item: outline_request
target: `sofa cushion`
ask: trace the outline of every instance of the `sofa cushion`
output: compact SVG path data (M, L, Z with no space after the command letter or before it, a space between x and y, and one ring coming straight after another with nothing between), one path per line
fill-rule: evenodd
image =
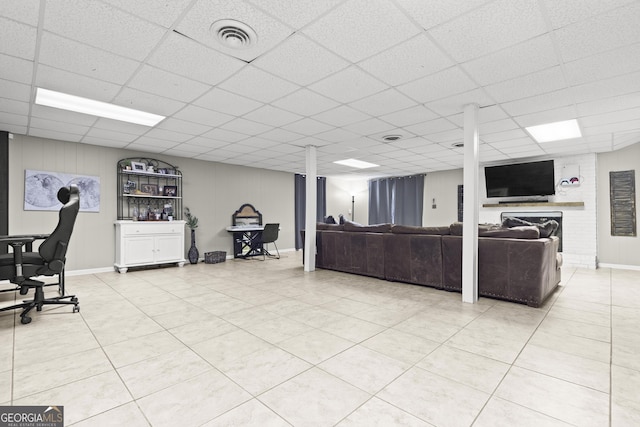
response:
M430 227L413 226L403 225L393 225L390 232L397 234L415 234L438 235L450 235L450 230L448 226Z
M463 226L463 222L457 222L450 225L450 234L456 236L462 236ZM482 233L490 230L501 229L501 225L495 224L479 224L478 229L479 235Z
M505 227L528 226L535 226L539 229L540 237L547 238L554 234L557 230L559 226L558 222L554 220L550 220L543 223L533 223L519 218L511 217L506 217L501 224Z
M316 230L325 230L342 231L344 227L343 225L339 224L335 224L317 223L316 226Z
M383 224L364 225L356 223L351 221L345 220L344 225L344 231L361 232L374 232L381 233L390 232L392 225L387 223Z
M502 228L491 229L478 232L480 237L508 238L523 239L538 239L540 236L540 232L537 226L519 226L518 227Z

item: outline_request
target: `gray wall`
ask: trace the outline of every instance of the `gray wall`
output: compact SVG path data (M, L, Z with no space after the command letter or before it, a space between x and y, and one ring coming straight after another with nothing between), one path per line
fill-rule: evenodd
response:
M231 214L244 203L251 203L262 213L264 222L280 222L281 228L278 244L280 249L294 249L294 174L245 167L96 146L92 145L15 135L9 146L9 233L14 234L43 233L51 232L57 223L57 212L24 211L24 170L28 169L100 176L101 185L101 204L99 213L80 212L68 252L68 271L99 269L113 266L115 243L113 222L116 218L116 164L119 159L138 156L156 158L178 166L183 174L183 205L188 206L200 222L196 234L196 240L201 256L206 251L223 250L232 253L232 238L224 228L231 224ZM189 244L189 233L185 235L185 255Z
M611 236L609 181L609 171L635 170L636 190L636 221L637 233L640 232L638 221L638 204L640 200L640 143L612 152L597 154L597 202L598 212L597 216L598 250L599 263L640 267L640 236L633 237Z

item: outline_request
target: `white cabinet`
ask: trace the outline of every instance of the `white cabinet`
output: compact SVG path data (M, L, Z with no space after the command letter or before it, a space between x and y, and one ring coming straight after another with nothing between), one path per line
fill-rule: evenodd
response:
M184 239L185 221L181 220L171 221L138 221L120 220L115 222L116 236L116 254L114 268L121 273L126 273L129 267L173 263L181 267L184 265Z

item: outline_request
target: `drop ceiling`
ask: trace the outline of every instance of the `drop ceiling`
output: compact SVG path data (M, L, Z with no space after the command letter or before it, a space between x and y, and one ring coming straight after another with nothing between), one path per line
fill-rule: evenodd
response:
M480 162L502 162L616 150L640 141L640 1L618 0L203 0L1 0L0 5L0 129L17 134L291 172L305 172L305 145L316 145L319 175L401 175L459 168L463 165L463 150L452 145L463 141L463 105L479 104ZM168 116L153 128L34 105L36 86ZM584 135L579 139L537 144L523 127L576 118ZM249 25L258 36L248 48L237 50L221 44L209 28L220 19L234 19ZM350 157L381 166L358 171L332 162ZM395 142L383 141L384 135L401 135Z

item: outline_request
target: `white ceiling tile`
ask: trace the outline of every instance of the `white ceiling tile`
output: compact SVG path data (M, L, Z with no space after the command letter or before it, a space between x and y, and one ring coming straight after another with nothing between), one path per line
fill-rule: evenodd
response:
M0 54L0 78L26 84L31 84L33 71L34 62L27 60L6 55Z
M476 82L483 86L511 79L555 66L559 64L550 34L546 34L507 48L464 63L462 66Z
M91 115L83 114L55 108L38 105L33 105L32 110L32 117L36 117L59 121L65 123L75 124L83 126L91 126L96 123L97 117Z
M0 39L2 42L0 45L0 53L18 57L29 60L33 60L35 55L36 42L37 32L36 28L25 24L6 19L0 16Z
M270 131L261 134L260 137L281 143L291 142L299 139L303 137L303 135L293 132L288 131L280 128L277 128Z
M260 150L265 150L280 144L277 142L261 138L262 137L252 137L234 144L234 146L247 146L251 148L253 153L254 153ZM270 156L271 157L273 156L273 152Z
M562 57L565 61L570 61L623 46L640 42L640 28L637 24L640 20L640 3L634 3L577 23L561 28L555 32Z
M583 131L584 135L591 135L608 134L620 132L628 132L633 131L640 128L640 118L636 118L638 119L633 120L604 124L593 126L583 127Z
M436 143L449 142L447 143L458 142L462 142L464 138L463 129L459 127L458 129L454 129L442 132L429 134L428 139L433 142Z
M575 106L571 105L554 109L551 109L540 112L518 116L514 118L519 125L523 127L533 126L542 124L568 120L577 118L577 112Z
M77 74L40 64L37 69L36 82L36 86L65 93L105 102L110 102L120 90L121 86L101 80Z
M589 18L607 11L635 1L636 0L609 0L605 1L599 0L565 0L561 1L553 0L544 0L544 4L554 28L559 28Z
M336 53L351 61L356 62L373 55L397 44L417 34L421 30L412 22L388 0L351 0L334 9L303 30L304 33Z
M512 116L518 116L543 111L547 109L553 109L573 104L573 97L570 91L566 89L562 89L557 91L547 93L540 95L500 104L503 109Z
M393 113L380 116L380 119L399 127L418 123L427 120L437 119L438 115L421 105L420 105Z
M151 138L155 140L163 139L161 140L171 141L175 145L178 143L184 142L191 139L192 135L186 135L182 133L170 131L165 129L153 128L147 132L144 136L146 138Z
M300 134L307 136L310 136L322 132L330 130L331 126L310 118L306 118L299 121L283 126L284 129Z
M169 117L161 121L156 127L159 129L163 129L171 131L185 134L190 135L198 135L207 131L211 130L212 126L207 126L199 124L192 122L186 121L171 117Z
M398 4L409 13L411 17L421 24L422 28L429 29L443 23L480 6L488 2L490 0L470 0L462 1L440 0L424 0L420 1L410 0L397 0Z
M131 142L137 139L138 135L127 134L120 132L116 132L104 129L92 128L85 135L85 139L86 137L122 142Z
M142 136L137 139L131 144L126 148L131 149L136 149L136 146L141 145L152 147L156 147L156 149L163 149L165 150L176 146L180 144L180 141L174 141L162 138L155 138L148 136Z
M28 131L28 130L27 126L22 126L4 123L0 123L0 128L7 132L23 135L27 135Z
M458 94L426 103L425 106L441 116L450 116L459 114L464 111L464 106L468 104L477 104L481 107L481 111L494 105L495 101L482 89L475 89L470 91Z
M203 137L225 142L231 143L239 141L247 138L248 135L219 128L217 128L202 135Z
M257 6L267 13L272 15L283 21L295 29L299 29L306 25L330 9L342 2L344 0L325 0L321 1L313 0L298 0L294 1L286 0L250 0L251 3Z
M222 83L218 87L249 98L263 102L268 103L285 96L299 88L298 86L251 66L248 66L242 69L231 78Z
M167 116L171 115L185 106L185 103L146 92L140 91L130 88L124 88L114 100L113 103L119 105L161 115Z
M404 127L406 130L420 136L428 135L450 130L457 128L458 126L446 119L442 118Z
M565 87L564 75L560 66L556 66L548 69L523 76L499 83L487 86L485 88L489 95L499 102L507 102L555 91Z
M96 79L124 85L138 67L138 62L73 41L58 36L44 31L41 43L39 59L41 63Z
M482 107L479 109L478 118L479 123L486 123L495 121L507 118L509 116L502 109L499 105L490 105L492 106ZM462 112L454 115L447 116L447 119L462 127L464 124L464 113Z
M364 112L373 116L379 116L399 111L416 105L416 102L410 99L396 90L394 89L389 89L351 103L349 106L356 109Z
M202 154L211 151L211 149L207 147L199 145L195 145L187 143L184 143L172 148L171 153L173 155L177 155L177 153L181 153L186 156L187 155Z
M26 126L28 123L28 118L24 116L16 114L5 112L0 112L0 123L4 123L19 126ZM48 129L46 126L44 129Z
M344 126L344 130L345 129L360 135L367 134L376 134L379 132L388 131L395 128L395 126L385 121L379 119L373 118L372 119L368 119L348 125Z
M31 97L31 87L28 85L10 81L0 79L0 94L2 94L2 97L18 101L29 102Z
M29 112L29 103L27 102L19 101L11 99L4 98L0 98L0 111L12 113L22 115L28 118Z
M478 86L458 67L452 67L434 74L400 86L397 88L409 97L422 103L432 101L475 89Z
M124 147L128 150L137 151L145 153L162 153L169 149L173 147L166 147L160 144L156 144L154 140L149 140L144 143L137 142L128 144ZM94 138L96 145L103 145L100 139ZM90 143L91 138L85 138L82 142Z
M339 127L358 122L370 118L370 116L344 105L328 111L314 115L313 118L324 123Z
M76 125L52 120L35 117L33 117L28 125L32 128L47 130L51 130L59 132L64 132L72 134L80 135L84 135L90 128L87 126ZM0 112L0 121L2 121L2 117Z
M277 107L306 116L310 116L333 108L339 105L337 102L307 89L300 89L272 103Z
M640 118L640 107L630 109L617 111L615 112L591 116L582 117L580 120L580 124L583 126L588 127L614 123L628 121Z
M511 118L505 119L495 121L480 123L478 127L480 135L491 133L498 132L515 129L519 127L517 123L512 120Z
M365 97L381 91L387 86L375 79L358 68L352 66L312 85L309 88L328 97L343 103L351 102Z
M0 16L6 17L33 26L37 26L39 16L40 0L4 0L0 2Z
M199 98L193 104L209 109L235 116L240 116L261 106L261 103L217 88L214 88L206 94Z
M119 10L107 4L94 0L87 0L79 2L75 0L49 0L45 9L44 29L62 36L120 55L139 60L143 60L164 35L165 29ZM135 39L135 43L130 42Z
M173 115L173 117L179 119L208 126L215 127L223 124L233 119L233 116L193 105L188 105Z
M192 101L200 96L210 89L210 86L193 80L146 65L144 65L133 77L127 86L139 90L152 93L172 99L187 102Z
M302 116L268 105L266 105L242 116L246 119L272 126L277 127L302 119Z
M577 104L577 109L581 117L582 116L587 116L606 113L633 108L640 106L640 92L636 92L630 94L615 96L603 99L599 99L596 101L590 101Z
M507 148L520 147L526 147L530 148L533 146L537 146L537 143L530 137L523 137L521 138L514 138L502 141L498 141L487 144L498 150L502 150Z
M310 84L349 66L349 63L318 44L298 34L294 34L277 47L256 59L252 64L257 67L303 86Z
M485 142L490 143L512 139L520 138L529 136L522 130L520 129L511 130L482 135L479 137Z
M332 130L314 135L315 138L321 139L325 141L334 142L346 142L350 140L356 139L359 135L341 128L337 128Z
M148 132L150 128L147 126L131 123L124 122L105 118L96 118L95 122L94 127L98 129L102 129L134 135L142 135Z
M566 63L564 68L567 76L567 80L570 86L574 86L594 81L608 78L640 70L640 43L634 44L603 53Z
M447 55L423 34L419 35L396 46L364 61L359 64L362 68L378 78L391 85L396 86L434 73L455 65Z
M246 63L240 60L221 53L211 48L207 47L172 31L168 36L153 53L148 63L157 67L188 78L213 85L217 84L239 71Z
M50 139L54 139L63 141L78 142L80 141L82 137L81 135L65 132L54 131L49 129L44 129L30 128L28 134L31 136L45 138ZM121 146L126 143L117 143ZM98 145L105 145L103 144L95 144Z
M216 140L199 136L197 136L187 141L187 144L201 146L210 149L208 150L221 148L230 144L228 142Z
M138 0L134 1L128 0L101 0L126 11L139 17L169 28L182 13L192 0L175 0L159 2L156 0Z
M252 61L290 36L292 32L290 28L267 15L247 2L220 0L198 0L176 26L176 30L187 36L228 55L248 61ZM210 30L211 25L216 21L221 19L231 19L242 22L252 28L257 35L257 40L250 46L243 49L232 49L220 43L217 38Z
M635 72L629 74L595 82L573 87L571 89L575 102L580 103L622 95L638 92L640 92L640 72Z
M304 147L297 146L295 145L285 144L281 144L271 148L271 150L277 153L285 153L290 154L295 153L299 153L302 151L304 151Z
M244 134L247 135L257 135L268 131L274 128L269 126L249 120L241 118L237 118L226 123L219 128L221 129Z
M439 45L443 47L458 61L467 61L504 48L543 34L547 32L545 21L537 2L533 2L529 0L497 0L428 31Z

